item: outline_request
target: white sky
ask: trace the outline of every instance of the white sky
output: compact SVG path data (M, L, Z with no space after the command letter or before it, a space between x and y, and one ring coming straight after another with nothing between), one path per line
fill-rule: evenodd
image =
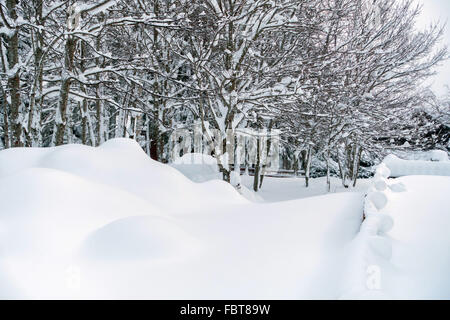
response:
M418 27L421 28L428 26L430 23L439 21L445 23L446 23L445 32L442 41L442 45L446 45L450 48L450 0L415 0L423 5L421 16L418 21ZM446 92L445 85L450 86L450 60L446 60L436 71L439 73L432 79L432 87L437 94L443 94Z

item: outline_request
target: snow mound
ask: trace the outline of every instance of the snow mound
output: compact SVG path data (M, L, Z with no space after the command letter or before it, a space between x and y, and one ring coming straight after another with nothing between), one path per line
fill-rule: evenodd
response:
M0 298L12 298L157 299L261 299L410 298L450 298L450 254L448 199L450 181L448 177L414 176L391 180L386 179L390 168L380 165L366 196L358 192L337 193L304 199L269 203L256 203L245 200L231 185L219 180L194 183L172 167L151 160L133 140L116 139L96 148L74 145L44 149L17 148L0 152ZM298 181L279 179L275 184L279 193L286 192L286 186L298 186ZM244 194L251 190L241 189Z
M177 159L172 163L170 165L192 181L199 183L214 180L222 180L222 175L219 170L216 159L209 155L198 153L188 153ZM265 202L257 193L241 184L240 173L232 170L230 182L232 186L237 186L238 192L246 199L253 202Z
M371 192L367 197L368 200L372 202L375 207L379 210L386 206L388 199L385 193L383 192Z
M174 164L187 164L192 165L192 164L213 166L217 167L217 160L213 157L209 155L200 153L188 153L186 154L185 154L181 157L176 159L173 163Z
M374 179L366 197L364 208L365 219L358 234L350 246L349 262L346 271L348 282L344 287L342 298L361 299L450 299L450 277L448 273L450 266L450 238L448 234L450 223L447 198L450 193L450 178L434 176L409 176L395 181L385 180L386 188L379 178ZM376 176L380 177L385 175L381 165L377 170Z
M413 160L405 160L401 159L394 155L389 155L382 161L390 170L390 177L398 177L412 175L431 175L446 176L450 176L450 161L435 161ZM438 157L442 159L441 155Z
M391 262L392 268L380 270L383 272L383 290L398 299L450 299L450 277L449 273L450 267L450 239L449 235L450 225L449 202L448 197L450 193L450 178L438 176L410 176L399 179L407 188L407 192L397 193L395 198L391 200L385 210L391 212L395 223L388 235L392 239L393 251Z
M241 185L240 188L239 192L247 199L253 202L264 202L264 199L256 192L250 189L245 186Z
M410 160L432 161L449 161L449 153L443 150L418 151L414 151L410 150L406 151L402 151L398 150L395 154L401 158L401 159Z
M170 299L185 298L279 298L338 297L340 292L339 277L345 255L342 249L358 232L362 214L362 193L347 193L270 204L249 202L229 184L216 180L196 184L172 167L152 161L132 140L116 139L96 148L74 145L43 149L13 149L0 152L0 202L0 296L7 298L165 298ZM242 193L253 193L242 186Z
M429 160L434 161L440 161L442 162L449 161L448 155L447 152L446 152L442 150L431 150L433 151L429 151Z
M205 182L211 180L222 180L222 175L219 171L216 159L211 156L205 154L195 153L188 153L179 158L174 162L169 165L181 172L184 175L191 180L195 182Z
M88 258L98 260L127 260L156 259L175 257L179 259L190 252L193 252L197 245L194 239L172 221L170 221L165 218L150 216L136 216L120 219L112 222L102 227L90 234L84 242L81 249L81 255Z
M51 150L54 150L54 148L13 148L1 150L0 155L0 178L17 173L25 169L38 166L38 162L41 157L46 154Z
M384 191L388 188L388 184L386 180L387 179L379 178L375 178L373 182L373 186L374 186L376 190L380 191Z
M250 203L229 209L223 208L205 209L203 213L179 217L175 222L182 230L181 243L188 234L195 237L194 243L188 242L191 253L180 256L171 253L165 257L154 256L141 259L113 256L115 260L89 258L80 263L80 269L89 271L84 281L90 284L89 292L95 297L180 299L185 298L196 299L305 298L313 296L332 298L339 296L339 274L344 256L341 251L342 247L352 239L359 229L362 207L362 195L354 193L345 193L306 199L269 204ZM160 237L171 244L168 249L178 253L180 242L170 234ZM105 242L116 234L108 232ZM337 256L329 263L323 262L331 256ZM100 248L94 245L93 257ZM155 241L152 235L150 241Z
M386 164L387 163L382 162L379 166L378 164L375 174L375 177L378 178L387 178L391 175L391 171Z
M81 145L68 145L52 148L20 148L10 149L0 152L0 179L5 176L16 174L28 168L48 168L71 174L89 181L106 185L124 191L151 203L159 209L173 213L180 214L197 210L202 207L205 202L214 205L224 205L247 202L244 198L228 184L222 181L218 181L212 184L195 184L175 169L151 159L146 155L135 140L120 138L109 140L97 148ZM209 192L210 196L206 198L202 197L211 186L217 192Z
M380 291L381 285L381 280L380 275L381 265L389 265L392 257L392 244L390 238L386 235L394 226L394 219L384 210L392 197L392 192L389 187L392 183L386 179L391 173L389 168L383 163L377 167L372 185L369 189L365 199L364 208L364 214L365 218L361 226L360 232L354 240L351 246L351 252L346 274L349 280L345 287L341 298L352 299L382 299L391 298L388 293Z

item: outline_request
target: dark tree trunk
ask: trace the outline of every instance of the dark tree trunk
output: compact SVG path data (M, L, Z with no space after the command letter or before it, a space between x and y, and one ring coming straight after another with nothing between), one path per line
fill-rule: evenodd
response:
M67 111L71 81L71 74L73 70L73 62L75 51L75 47L76 42L74 38L69 35L66 41L65 52L65 66L63 72L61 87L60 91L59 106L58 114L59 116L56 120L56 126L55 145L61 145L64 143L64 139L65 131L67 123Z
M9 76L8 81L8 87L10 91L11 105L10 103L11 117L12 141L12 146L17 147L22 147L24 144L22 138L22 133L23 129L20 117L22 114L20 91L20 83L19 70L17 69L14 74ZM17 26L11 36L7 40L8 47L7 51L7 55L9 70L12 70L17 67L18 61L18 41L19 31ZM7 6L9 17L13 20L17 20L16 5L16 0L7 0Z

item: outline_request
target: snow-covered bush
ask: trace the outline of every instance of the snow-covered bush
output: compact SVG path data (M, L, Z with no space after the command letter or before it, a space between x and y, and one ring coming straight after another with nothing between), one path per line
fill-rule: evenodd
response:
M394 155L389 155L382 161L390 170L390 177L398 177L412 175L431 175L450 176L450 161L446 160L447 153L443 152L434 153L429 154L429 159L439 159L440 161L411 160L404 160Z

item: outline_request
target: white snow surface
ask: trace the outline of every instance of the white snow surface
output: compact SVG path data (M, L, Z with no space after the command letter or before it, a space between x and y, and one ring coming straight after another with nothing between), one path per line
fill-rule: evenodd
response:
M19 148L0 151L0 296L4 298L89 298L295 298L315 296L333 298L339 298L338 274L343 261L342 249L358 232L362 214L363 194L353 193L341 194L270 204L259 204L248 201L227 183L218 180L201 183L193 183L172 167L150 160L134 140L114 139L96 148L78 145L72 145L43 149ZM323 264L334 256L332 265ZM318 281L328 283L320 287L316 285Z
M221 174L218 167L216 159L211 156L205 154L197 153L188 153L179 158L174 162L170 164L173 167L179 171L184 175L191 180L195 182L204 182L212 180L217 180L221 179Z
M450 192L450 178L435 176L409 176L394 180L386 180L385 176L391 175L383 162L377 169L374 182L367 195L364 208L365 218L358 235L353 242L353 249L348 268L349 280L344 298L389 299L450 299L450 277L448 273L450 269L450 238L448 234L450 227L450 216L448 196ZM384 184L379 183L384 180Z
M397 156L402 159L409 160L413 160L434 161L450 161L449 159L448 152L441 150L418 151L408 150L395 150L394 154Z
M303 177L283 178L264 177L262 188L256 193L253 192L253 176L246 175L242 175L242 184L248 188L248 192L255 194L260 198L267 202L275 202L299 199L328 194L326 182L326 177L312 178L309 181L309 187L305 187L305 180ZM361 197L367 190L370 183L370 179L362 179L358 180L356 187L345 188L339 178L331 177L331 184L330 193L355 192L360 193ZM253 200L250 196L246 196L246 198L253 201Z
M394 155L389 155L382 161L390 170L390 177L399 177L413 175L429 175L446 176L450 176L450 161L446 161L446 160L442 153L435 153L431 155L434 159L438 159L433 161L419 160L407 160L401 159Z
M450 177L407 177L391 181L380 175L373 180L364 182L356 192L335 193L287 201L262 202L265 196L258 197L258 203L249 201L228 184L217 180L195 183L170 166L150 160L134 140L113 139L96 148L74 145L43 149L23 148L10 149L0 152L0 298L51 299L78 299L132 298L141 299L328 299L351 298L449 298L450 238L448 234L450 219L447 196L450 190ZM378 266L381 271L381 286L375 290L367 288L367 267ZM283 188L284 179L266 178L263 187L289 190L290 197L294 197L293 181ZM369 187L368 195L364 201L364 191ZM367 217L361 226L364 211Z

